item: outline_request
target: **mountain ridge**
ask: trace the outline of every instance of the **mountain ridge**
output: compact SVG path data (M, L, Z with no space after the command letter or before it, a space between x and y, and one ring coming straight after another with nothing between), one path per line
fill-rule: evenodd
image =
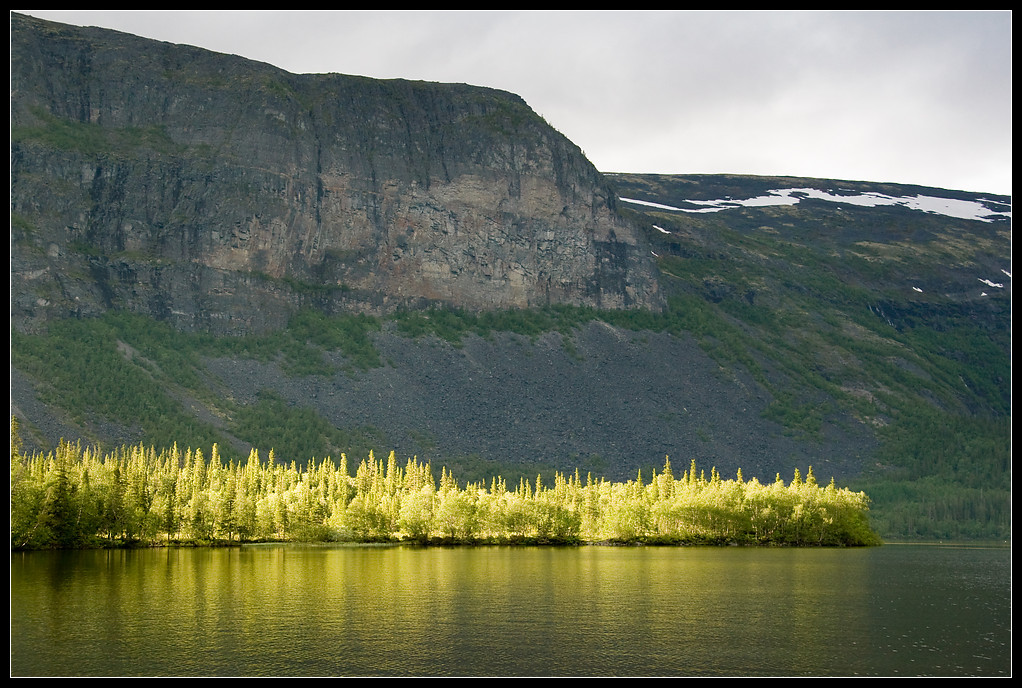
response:
M477 309L539 306L554 303L611 307L659 307L655 268L631 226L621 220L606 182L576 147L533 112L519 96L483 87L329 75L294 75L261 63L97 29L81 29L12 16L12 185L14 316L17 323L38 326L52 315L94 314L115 306L169 320L186 329L241 333L282 327L296 310L315 301L320 308L378 313L423 303L450 303ZM90 277L70 285L66 276L80 273ZM227 315L218 320L205 317L210 311Z

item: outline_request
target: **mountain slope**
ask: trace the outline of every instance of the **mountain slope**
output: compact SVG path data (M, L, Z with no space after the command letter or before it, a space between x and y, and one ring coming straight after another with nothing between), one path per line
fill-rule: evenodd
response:
M877 183L779 178L615 175L614 184L654 243L668 298L695 305L706 314L698 324L704 345L715 356L739 359L772 394L768 416L810 431L833 410L847 411L872 428L880 446L863 467L861 483L881 506L884 530L906 536L1009 535L1011 454L1011 240L1010 197Z
M726 175L603 175L514 95L466 86L286 74L269 66L96 29L68 27L12 16L12 406L28 447L49 450L62 438L98 444L219 445L225 458L243 458L253 446L300 463L314 456L391 451L454 469L459 481L580 470L624 481L671 462L767 480L812 465L819 478L851 481L874 497L880 532L905 537L1010 537L1011 293L1010 198L882 183Z

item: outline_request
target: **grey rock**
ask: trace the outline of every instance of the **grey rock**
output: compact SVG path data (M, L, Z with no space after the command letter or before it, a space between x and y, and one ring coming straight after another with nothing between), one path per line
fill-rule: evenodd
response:
M59 317L94 315L115 307L164 319L185 330L235 334L280 328L297 308L310 305L328 312L358 311L380 313L427 304L451 304L470 309L529 307L553 303L615 308L662 306L655 266L639 232L619 216L610 186L577 148L513 94L475 86L361 78L336 74L297 75L241 58L95 28L72 27L11 14L12 319L27 330Z

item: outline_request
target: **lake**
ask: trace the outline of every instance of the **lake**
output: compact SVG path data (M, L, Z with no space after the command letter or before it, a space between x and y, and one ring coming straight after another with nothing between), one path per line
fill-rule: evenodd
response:
M255 545L220 549L170 549L11 553L11 676L583 676L1008 676L1011 672L1011 556L1009 547L897 545L860 549L810 549L738 547L526 547L422 548L407 546L339 546Z

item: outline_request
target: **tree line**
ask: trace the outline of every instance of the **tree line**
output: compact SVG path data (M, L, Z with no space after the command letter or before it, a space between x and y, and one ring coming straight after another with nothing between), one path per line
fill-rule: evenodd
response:
M707 477L694 463L677 478L667 457L663 469L622 483L558 473L550 485L540 477L509 486L502 478L460 485L445 467L437 480L430 465L412 457L401 465L393 452L383 461L371 452L354 467L343 453L338 461L312 459L303 467L278 461L272 449L264 460L254 448L245 461L223 461L215 444L207 455L203 450L133 446L102 454L79 443L62 442L54 452L27 454L21 450L16 421L12 419L11 486L11 549L28 549L171 544L226 544L261 541L472 543L535 543L772 544L802 546L858 546L880 544L867 519L869 500L864 493L817 483L811 468L803 478L798 470L787 484L777 475L773 482L722 478L714 468Z

